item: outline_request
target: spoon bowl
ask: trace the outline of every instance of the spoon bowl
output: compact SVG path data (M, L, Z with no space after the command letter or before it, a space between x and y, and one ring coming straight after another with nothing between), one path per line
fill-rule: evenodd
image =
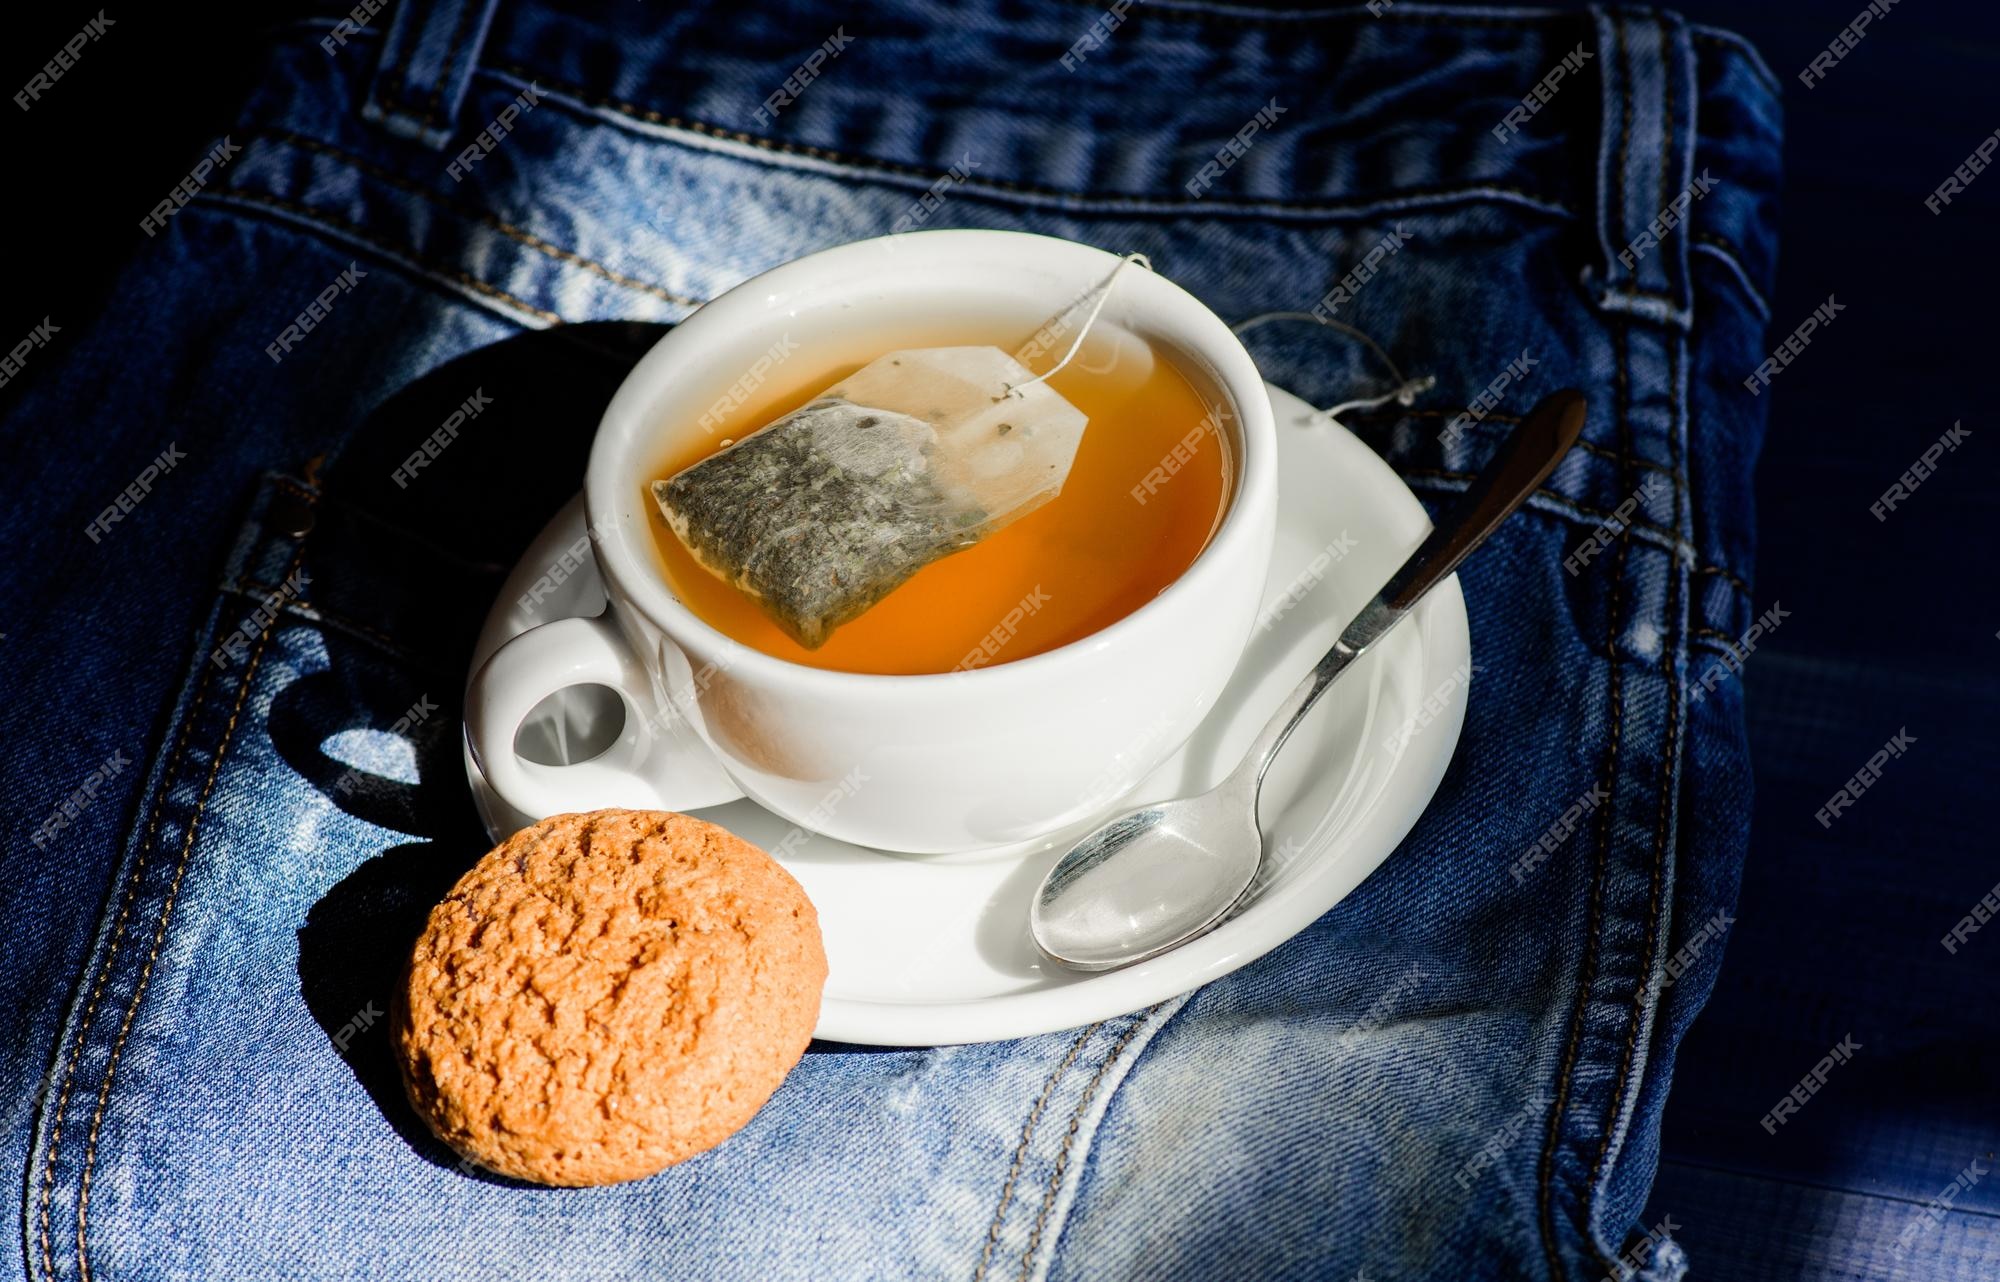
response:
M1254 811L1229 791L1234 779L1207 793L1142 807L1109 821L1076 845L1050 873L1031 907L1031 932L1044 954L1078 971L1110 970L1155 956L1211 929L1250 885L1262 861L1262 838Z

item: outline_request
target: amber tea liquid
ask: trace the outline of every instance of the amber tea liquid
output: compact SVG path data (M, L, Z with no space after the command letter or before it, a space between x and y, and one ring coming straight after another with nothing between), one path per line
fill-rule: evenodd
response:
M1049 382L1090 419L1060 495L981 542L924 568L863 614L838 628L820 648L806 650L771 621L754 598L703 568L674 534L648 492L645 502L663 575L678 598L709 625L758 651L803 665L858 673L929 674L1014 662L1090 636L1145 604L1185 572L1217 528L1233 485L1232 433L1174 365L1129 333L1093 334L1076 359ZM866 362L817 364L807 343L709 432L691 423L661 425L666 444L655 469L634 481L642 487L680 471L807 402ZM988 343L1017 352L1025 335L1010 332L927 337L922 345L946 346ZM1067 340L1029 365L1047 369L1067 347Z

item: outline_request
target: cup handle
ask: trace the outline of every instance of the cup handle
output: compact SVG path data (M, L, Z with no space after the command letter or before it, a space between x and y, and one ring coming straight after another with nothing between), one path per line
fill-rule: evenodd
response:
M659 708L646 670L607 613L593 618L566 618L539 625L504 643L473 675L467 686L465 713L470 750L485 779L506 804L536 820L555 814L609 808L685 810L727 802L743 795L690 725L675 710ZM514 750L515 736L530 712L546 697L569 686L594 683L613 689L623 700L625 718L616 740L597 757L563 767L523 760Z

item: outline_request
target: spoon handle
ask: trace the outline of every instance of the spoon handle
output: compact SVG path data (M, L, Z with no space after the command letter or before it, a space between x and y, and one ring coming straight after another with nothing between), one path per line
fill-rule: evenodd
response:
M1313 670L1283 701L1225 787L1248 787L1253 802L1271 760L1335 678L1386 633L1444 579L1535 491L1581 434L1588 413L1583 393L1573 388L1553 392L1534 407L1433 530L1348 626Z

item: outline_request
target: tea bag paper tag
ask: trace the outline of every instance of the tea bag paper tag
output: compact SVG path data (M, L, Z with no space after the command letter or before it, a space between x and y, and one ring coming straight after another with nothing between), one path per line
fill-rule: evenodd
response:
M874 361L825 394L854 403L903 413L928 421L938 437L930 462L942 489L973 504L989 515L980 532L990 533L1059 494L1067 477L1088 419L1047 383L1027 384L1032 374L1014 358L993 345L897 351Z

